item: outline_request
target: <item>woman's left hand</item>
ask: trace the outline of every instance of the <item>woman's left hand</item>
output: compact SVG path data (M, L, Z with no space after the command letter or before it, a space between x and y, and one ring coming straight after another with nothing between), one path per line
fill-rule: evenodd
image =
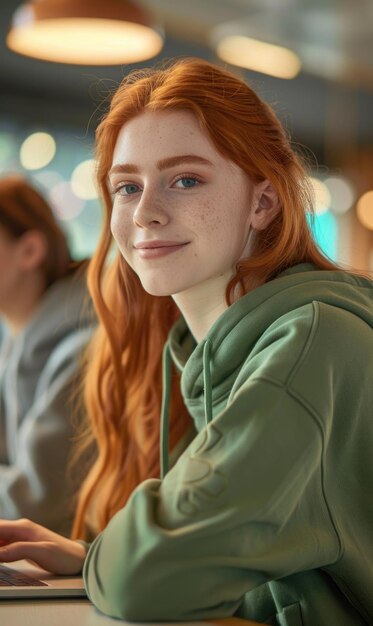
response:
M71 540L27 519L20 519L14 521L0 520L0 562L10 562L23 559L28 559L45 569L58 575L73 575L81 573L86 554L84 546L79 542Z

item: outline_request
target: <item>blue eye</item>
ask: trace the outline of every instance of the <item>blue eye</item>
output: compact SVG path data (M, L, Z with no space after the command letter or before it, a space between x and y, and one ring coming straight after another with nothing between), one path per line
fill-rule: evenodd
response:
M199 181L197 178L189 177L183 177L179 179L178 179L175 184L177 186L185 189L194 187L194 186L198 185Z
M125 196L130 195L132 195L138 192L140 188L139 187L139 186L133 183L128 183L130 184L125 184L120 186L117 190L117 194L118 193Z

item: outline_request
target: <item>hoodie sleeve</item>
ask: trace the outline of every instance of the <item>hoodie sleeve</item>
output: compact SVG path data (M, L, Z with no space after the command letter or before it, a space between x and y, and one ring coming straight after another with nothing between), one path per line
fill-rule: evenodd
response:
M123 509L117 513L91 546L84 568L84 577L89 597L103 613L130 621L196 620L230 616L238 609L245 593L267 581L334 562L339 557L340 545L323 492L322 465L326 435L322 419L291 385L291 378L296 370L293 356L286 384L275 378L272 371L274 361L282 374L291 353L291 337L285 341L281 330L276 329L271 337L267 336L246 379L231 397L227 406L195 439L163 481L149 480L139 486ZM310 341L309 327L304 337L303 349L299 351L299 340L295 359L303 366ZM296 335L293 325L284 334ZM324 397L325 412L329 412L328 399ZM319 363L320 379L324 376Z
M11 464L0 464L0 517L7 519L26 517L64 534L69 533L73 515L72 496L72 483L67 476L67 468L72 441L73 419L78 419L78 414L74 415L73 394L77 392L79 370L80 354L92 331L85 330L80 336L75 333L67 337L51 355L39 378L33 401L16 432Z

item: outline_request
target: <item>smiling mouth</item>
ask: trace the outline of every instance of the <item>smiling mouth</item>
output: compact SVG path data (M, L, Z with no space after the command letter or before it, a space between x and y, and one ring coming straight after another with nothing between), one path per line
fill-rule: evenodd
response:
M134 246L138 253L140 258L144 259L151 258L155 258L167 255L176 252L180 250L184 247L190 243L188 242L183 242L157 241L147 242L142 242Z
M165 241L159 240L148 240L150 241L145 241L137 243L134 247L137 249L148 249L168 247L174 247L186 245L188 242L169 241L163 240Z

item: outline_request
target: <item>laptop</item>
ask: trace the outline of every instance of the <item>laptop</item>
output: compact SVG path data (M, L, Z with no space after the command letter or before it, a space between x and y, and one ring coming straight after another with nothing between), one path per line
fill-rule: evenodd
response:
M45 598L76 597L86 597L82 576L57 576L46 571L24 560L6 564L0 563L0 599Z

